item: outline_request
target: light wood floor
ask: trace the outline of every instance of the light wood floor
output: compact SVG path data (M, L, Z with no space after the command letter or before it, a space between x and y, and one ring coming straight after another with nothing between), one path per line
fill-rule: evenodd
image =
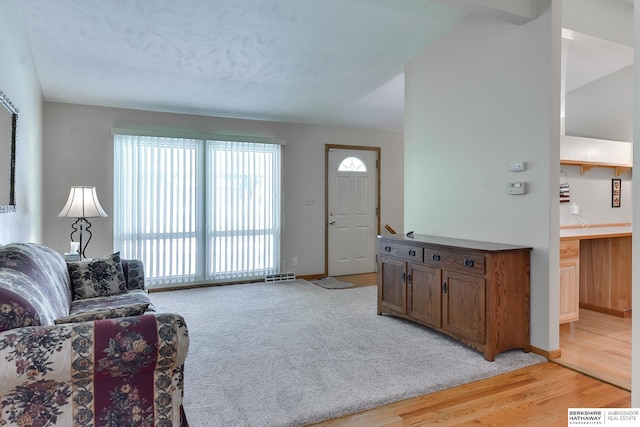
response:
M338 280L349 283L353 283L355 287L370 286L377 285L377 273L373 272L374 273L368 273L352 275L338 276L335 278Z
M580 321L561 326L561 341L562 357L555 360L575 368L570 369L553 362L543 363L498 376L377 408L364 412L316 424L322 427L337 426L421 426L437 424L443 426L480 425L505 426L567 426L567 408L612 407L630 407L631 399L629 391L613 385L628 378L630 384L631 335L630 330L631 321L584 310ZM360 283L358 287L375 283L375 279L342 276L340 280ZM613 384L591 377L600 375ZM590 374L584 374L573 369L580 369Z
M622 318L587 310L581 309L579 321L560 325L560 339L561 357L553 361L616 385L627 390L631 390L631 317Z
M551 362L547 362L484 380L373 409L365 412L316 424L323 427L336 426L368 426L425 426L429 425L448 426L487 425L496 426L566 426L568 408L613 407L630 407L631 401L629 392Z

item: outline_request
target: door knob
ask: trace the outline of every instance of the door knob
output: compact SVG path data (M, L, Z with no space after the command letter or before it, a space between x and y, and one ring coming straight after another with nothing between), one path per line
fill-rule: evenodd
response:
M331 220L329 223L330 225L334 225L335 224L335 220Z

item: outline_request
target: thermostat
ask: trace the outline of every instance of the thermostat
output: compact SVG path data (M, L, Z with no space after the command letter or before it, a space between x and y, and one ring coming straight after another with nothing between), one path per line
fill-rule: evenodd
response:
M526 169L526 167L525 162L519 161L515 162L513 162L509 164L509 170L513 172L518 172L527 170Z
M526 194L527 192L527 183L525 182L512 182L507 184L507 193L513 195L519 195Z

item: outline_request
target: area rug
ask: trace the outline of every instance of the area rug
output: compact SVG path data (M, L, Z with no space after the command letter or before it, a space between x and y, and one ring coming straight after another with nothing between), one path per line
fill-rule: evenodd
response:
M353 287L355 284L351 283L340 281L333 277L324 277L324 278L313 280L311 282L324 288L329 289L344 289Z
M150 297L158 310L180 313L185 317L190 336L189 354L185 363L185 411L191 427L212 426L301 426L333 418L500 374L545 361L543 357L517 350L499 354L494 362L487 362L480 353L430 329L390 316L376 314L376 287L358 287L332 292L303 280L275 283L259 283L152 293Z

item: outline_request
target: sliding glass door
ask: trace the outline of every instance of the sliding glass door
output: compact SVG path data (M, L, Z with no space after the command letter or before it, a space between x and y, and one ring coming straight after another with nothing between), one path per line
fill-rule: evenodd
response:
M114 248L121 251L121 257L141 259L145 264L145 274L150 287L171 287L198 283L239 281L259 278L278 271L280 246L280 178L281 148L280 144L212 139L183 138L114 134Z

